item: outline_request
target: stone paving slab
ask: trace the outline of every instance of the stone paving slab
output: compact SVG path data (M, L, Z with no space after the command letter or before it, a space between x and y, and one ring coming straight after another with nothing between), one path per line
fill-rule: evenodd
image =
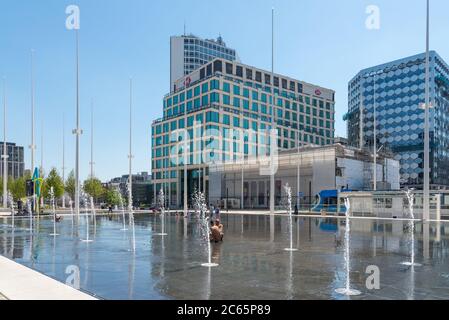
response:
M0 300L2 300L2 295L6 300L6 296L10 300L98 300L89 295L48 277L38 272L17 263L4 257L0 256Z

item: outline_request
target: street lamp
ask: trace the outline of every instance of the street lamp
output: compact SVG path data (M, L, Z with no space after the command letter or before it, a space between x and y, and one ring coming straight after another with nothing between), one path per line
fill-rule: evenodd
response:
M429 109L431 108L430 101L430 72L429 68L430 62L430 2L431 1L427 0L426 29L426 43L425 84L425 102L424 139L424 172L423 201L423 220L425 221L429 220L430 216L430 148Z

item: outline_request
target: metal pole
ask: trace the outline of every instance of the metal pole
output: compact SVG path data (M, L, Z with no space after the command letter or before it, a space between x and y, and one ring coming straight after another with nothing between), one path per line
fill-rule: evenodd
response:
M79 216L80 210L80 181L79 166L79 162L80 154L79 156L80 140L80 136L82 132L80 128L79 102L79 33L78 29L75 30L76 34L76 128L74 132L76 136L76 148L75 171L75 211L77 216Z
M90 171L90 176L92 180L94 177L94 150L94 110L93 112L94 105L93 100L92 98L91 105L91 152Z
M129 195L132 199L132 157L133 159L132 150L132 103L133 85L132 78L130 78L129 82L130 88L129 86L130 91L129 112ZM133 205L130 200L129 203L129 208L131 211Z
M272 8L272 65L271 76L273 84L272 87L272 129L275 130L276 128L275 117L276 111L275 113L274 88L274 8ZM275 201L275 181L273 165L274 159L273 155L273 151L270 147L271 163L271 169L272 171L270 177L270 213L274 215ZM276 141L273 143L271 140L271 147L277 148L277 134L276 137Z
M302 163L300 162L303 162L299 160L300 152L300 144L302 139L300 139L300 132L298 132L298 151L297 168L297 205L299 210L300 192L300 167Z
M423 205L423 220L425 221L429 220L430 216L430 149L429 117L430 99L430 47L430 2L431 1L427 0L427 9L426 32L426 52L425 93L425 117L424 140L424 179L423 194L424 198Z
M35 94L34 71L34 54L35 52L32 48L31 53L31 144L29 147L31 150L31 175L33 176L35 168L35 148L36 150L35 141ZM36 187L34 182L33 185L33 206L32 210L35 211L36 205Z
M62 176L63 184L65 184L65 115L63 112L63 121L62 140ZM65 202L65 193L62 198L62 206L65 210L66 207Z
M377 128L376 101L376 75L375 73L373 78L374 82L374 97L373 108L374 122L373 120L374 126L374 152L373 171L373 187L374 191L377 191Z
M4 134L3 155L2 154L3 161L3 207L7 209L7 188L8 168L7 162L8 156L7 152L6 131L6 119L7 101L6 94L7 96L6 89L6 80L4 77L3 82L4 95L3 99L4 119Z

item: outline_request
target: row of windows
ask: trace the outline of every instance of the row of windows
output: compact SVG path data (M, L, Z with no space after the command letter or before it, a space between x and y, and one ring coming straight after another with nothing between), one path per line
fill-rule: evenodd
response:
M270 73L264 72L234 64L229 62L225 62L221 60L215 60L215 61L200 69L200 80L217 72L238 77L239 78L249 80L253 80L259 83L263 83L267 85L272 85L276 87L295 92L303 93L303 84L299 82L282 78L278 76L274 76Z

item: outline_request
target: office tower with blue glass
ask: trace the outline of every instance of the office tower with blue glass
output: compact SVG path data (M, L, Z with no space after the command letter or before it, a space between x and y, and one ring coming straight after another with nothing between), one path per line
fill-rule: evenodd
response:
M271 128L277 130L277 145L280 150L294 149L303 145L325 145L333 143L335 122L335 91L328 89L267 71L225 59L217 58L198 69L174 82L177 90L165 96L163 102L163 117L152 123L152 164L153 192L164 189L171 207L182 207L184 190L184 168L187 172L187 192L190 196L195 189L203 190L208 196L209 184L209 169L210 159L226 162L234 161L240 157L250 157L254 155L266 155L269 137L264 143L265 135L237 136L252 132L269 132ZM185 130L189 139L182 141L185 137L173 137L172 132ZM183 144L187 147L177 150L173 148ZM179 161L173 161L173 157L178 157ZM185 159L186 167L181 159Z
M348 92L349 110L346 116L349 142L354 146L372 149L374 144L374 123L376 123L377 149L391 150L400 163L401 187L423 188L424 136L424 114L423 105L425 101L425 54L420 54L362 70L349 83ZM430 161L430 181L432 189L448 189L449 183L449 67L435 51L430 52L430 99L432 106L430 113L430 144L431 148Z
M170 91L176 91L175 82L179 79L189 74L200 67L216 58L222 58L231 61L240 61L238 55L234 49L227 47L221 36L216 39L202 39L193 35L185 35L181 36L171 36L170 41Z

